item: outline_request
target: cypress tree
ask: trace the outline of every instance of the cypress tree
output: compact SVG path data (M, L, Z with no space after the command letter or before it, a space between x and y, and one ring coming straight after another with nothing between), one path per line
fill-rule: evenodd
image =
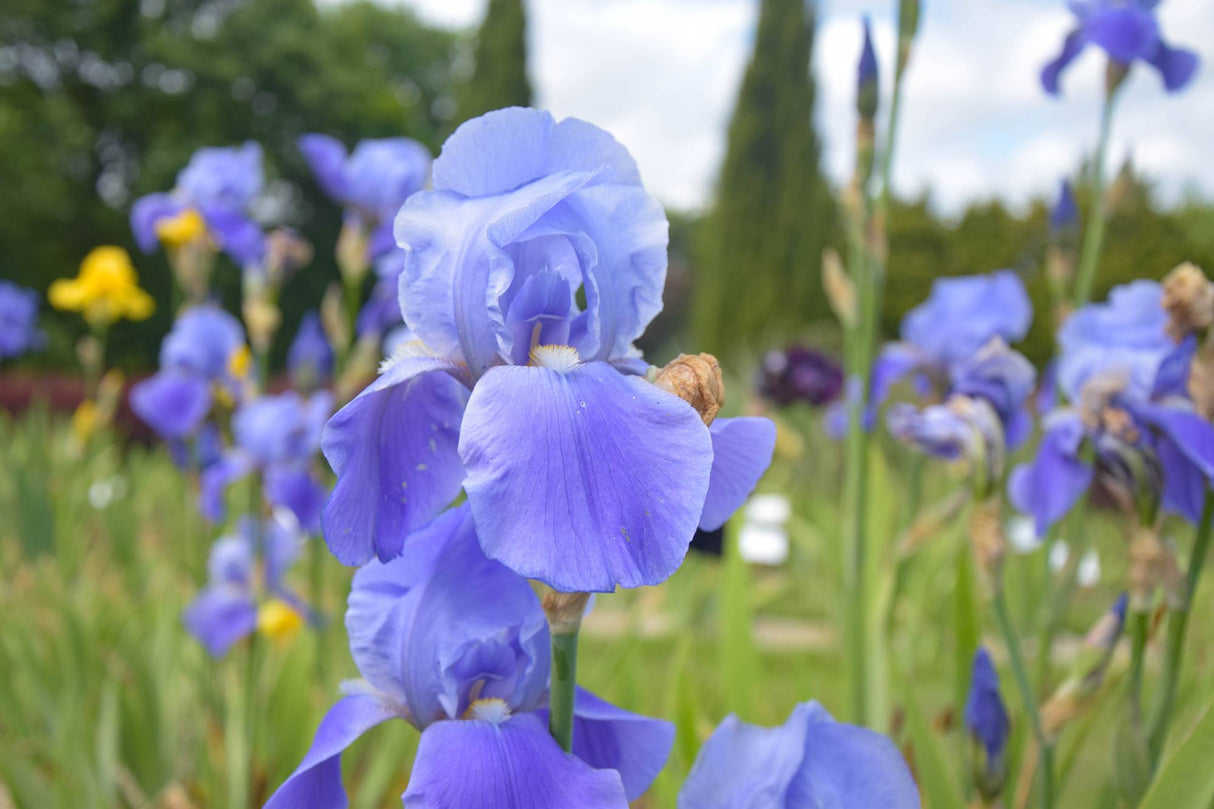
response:
M459 90L456 124L495 109L510 106L531 106L532 90L527 74L526 17L523 0L490 0L485 17L478 32L474 54L475 66L472 76Z
M744 347L755 348L798 334L809 321L829 317L829 308L820 287L821 254L833 226L833 202L819 168L820 143L813 125L815 87L810 72L814 19L804 0L762 0L753 52L743 80L728 133L728 146L718 180L715 204L700 235L693 305L693 321L697 347L723 355Z

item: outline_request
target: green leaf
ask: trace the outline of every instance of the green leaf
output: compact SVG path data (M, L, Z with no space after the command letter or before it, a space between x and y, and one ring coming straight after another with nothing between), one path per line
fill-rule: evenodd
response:
M1210 766L1214 758L1214 703L1207 705L1190 735L1176 748L1174 753L1163 763L1158 777L1154 782L1140 805L1140 809L1208 809L1214 801L1214 767Z
M924 805L936 809L965 809L965 804L954 774L959 769L950 763L955 760L945 748L944 739L932 731L914 698L908 696L906 702L907 721L915 754L916 770Z

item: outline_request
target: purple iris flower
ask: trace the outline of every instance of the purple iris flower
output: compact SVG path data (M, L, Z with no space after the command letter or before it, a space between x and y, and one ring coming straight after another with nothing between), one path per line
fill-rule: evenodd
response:
M678 797L678 809L746 809L751 806L790 809L802 807L881 807L885 809L918 809L920 804L917 786L901 754L890 740L872 730L835 721L817 701L799 704L782 727L767 728L746 724L733 715L726 718L702 747Z
M264 183L261 146L251 141L236 147L211 147L199 149L192 157L188 165L178 174L175 187L171 192L149 194L136 201L129 217L137 245L146 253L154 252L158 243L156 224L189 209L194 209L203 217L210 235L235 263L242 266L259 264L265 252L265 238L260 226L248 215L249 206L260 193Z
M306 399L292 391L275 396L264 396L242 405L233 416L232 427L235 444L219 461L204 471L200 481L199 507L202 515L213 522L223 518L224 510L224 495L228 486L254 472L262 473L264 497L270 505L290 509L306 532L313 533L319 528L320 511L326 491L314 470L312 461L320 447L321 431L332 410L333 398L329 391L318 391Z
M345 686L346 695L327 713L303 762L270 799L265 809L337 809L346 805L339 760L342 751L373 726L390 719L405 719L422 733L403 805L410 807L524 809L574 806L623 808L646 790L665 763L674 737L671 724L628 713L582 690L577 693L572 754L565 754L548 734L545 708L550 669L548 629L542 607L528 582L481 552L469 507L465 504L444 513L406 543L403 555L385 564L374 560L355 574L346 616L351 652L363 680Z
M979 770L975 774L985 796L992 797L1000 791L1006 772L1004 754L1010 731L1010 720L999 690L999 678L988 651L981 646L975 654L972 665L970 685L964 708L964 722L972 740L979 746L982 753Z
M776 432L768 419L715 419L709 428L688 403L636 375L647 368L632 345L659 310L666 267L667 222L661 207L642 188L633 159L609 134L575 118L557 122L547 112L511 107L467 122L448 140L433 167L434 189L411 196L396 220L396 237L407 254L399 291L404 321L419 340L400 349L383 367L380 377L329 421L322 449L339 478L324 513L324 536L335 556L347 565L394 558L408 533L424 525L465 488L484 552L518 573L564 591L605 591L661 582L680 565L697 526L716 528L745 500L770 461Z
M375 260L374 269L377 278L370 295L359 314L356 325L356 332L360 337L368 333L384 334L403 322L399 297L399 279L404 267L405 255L400 249L393 249Z
M159 372L134 386L130 395L130 403L136 414L164 439L180 439L197 431L210 411L216 392L235 400L240 398L241 380L234 372L235 361L246 346L243 328L237 319L217 306L208 304L190 308L179 317L161 345Z
M0 281L0 359L18 356L41 346L44 340L44 336L37 326L37 319L39 296L34 290L22 287L7 281Z
M785 349L770 351L764 356L758 386L760 392L764 397L781 406L788 406L795 402L804 402L814 406L821 406L829 403L840 397L843 386L843 371L838 362L818 351L797 345L791 345Z
M1052 95L1060 95L1059 81L1061 74L1088 44L1093 44L1105 51L1111 62L1128 68L1136 62L1145 62L1158 70L1168 92L1177 92L1189 82L1195 73L1199 62L1198 56L1190 50L1170 47L1162 39L1154 10L1161 0L1070 0L1069 7L1078 19L1078 27L1068 34L1059 55L1042 69L1041 78L1045 90Z
M222 657L232 645L253 632L257 625L259 595L283 601L302 611L302 601L285 586L285 575L299 555L303 540L293 519L270 518L261 523L246 515L238 524L236 533L220 538L212 546L208 562L208 582L186 609L183 618L187 630L199 640L213 657ZM263 579L259 584L257 577L259 558Z
M431 158L429 150L419 142L404 137L361 140L350 154L341 142L324 134L307 134L298 139L298 144L322 189L371 230L367 258L373 260L395 248L392 233L392 220L407 198L423 188L430 172Z
M332 378L335 360L333 351L326 336L318 314L314 310L304 314L287 354L287 368L293 387L301 391L308 392L327 385Z
M1196 346L1192 337L1177 345L1166 335L1161 286L1153 281L1138 281L1113 289L1106 304L1089 304L1070 316L1059 333L1060 354L1056 376L1058 389L1072 405L1053 411L1044 422L1045 432L1035 460L1014 470L1009 481L1009 497L1016 508L1034 516L1039 536L1065 515L1095 480L1128 508L1146 506L1148 515L1157 504L1194 522L1199 516L1206 483L1214 474L1214 428L1195 412L1186 392L1188 367Z

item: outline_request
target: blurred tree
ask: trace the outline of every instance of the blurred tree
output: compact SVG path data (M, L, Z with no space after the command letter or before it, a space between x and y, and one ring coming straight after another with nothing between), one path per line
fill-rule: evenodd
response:
M702 234L694 291L693 320L697 347L718 354L790 336L802 330L809 321L830 317L820 281L821 254L833 227L834 215L830 192L819 170L820 143L813 125L815 89L810 70L814 25L805 0L762 0L753 51L745 74L729 129L727 150L719 175L715 203Z
M358 138L406 134L436 148L454 105L449 89L453 36L424 26L406 12L365 2L334 4L319 12L311 0L99 0L86 3L47 3L40 0L10 0L0 7L0 184L0 274L44 291L54 277L73 273L88 249L102 242L134 249L126 218L131 202L142 193L167 189L196 148L254 139L265 148L269 184L259 215L266 225L294 225L316 242L316 263L287 286L280 343L287 343L301 310L316 306L324 285L336 275L332 252L341 215L316 186L294 144L302 132L327 131L352 145ZM142 280L158 299L159 311L153 320L115 330L113 356L136 366L150 363L169 324L167 267L162 256L135 256ZM238 273L230 266L216 274L221 291L233 298L239 286ZM51 320L52 337L64 348L75 322Z
M458 105L454 123L459 123L492 110L510 106L531 106L533 94L527 71L526 15L523 0L489 0L485 16L476 38L472 76L457 89Z

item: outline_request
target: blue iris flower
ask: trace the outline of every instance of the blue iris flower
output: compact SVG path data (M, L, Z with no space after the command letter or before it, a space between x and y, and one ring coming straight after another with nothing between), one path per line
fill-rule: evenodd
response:
M1162 39L1155 11L1161 0L1070 0L1069 7L1078 19L1078 26L1066 36L1060 54L1044 67L1041 74L1041 81L1047 92L1053 95L1060 94L1059 81L1061 74L1089 43L1104 50L1112 62L1128 68L1136 62L1148 63L1159 72L1168 92L1178 92L1194 77L1199 61L1198 56L1190 50L1170 47Z
M235 643L254 632L257 626L259 600L277 598L301 613L305 611L303 603L285 584L285 575L300 553L303 541L296 522L289 516L276 517L259 522L247 516L239 520L236 533L221 538L213 544L208 561L208 583L185 610L183 620L188 631L199 640L213 657L222 657ZM257 581L259 569L263 580Z
M920 804L917 786L898 748L887 738L871 730L835 721L818 702L809 702L798 705L783 726L767 728L746 724L733 715L726 718L702 747L678 797L678 809L748 809L752 807L795 809L802 807L880 807L884 809L918 809Z
M405 255L398 247L375 259L374 268L376 280L369 297L360 312L356 324L356 332L359 337L369 333L384 334L403 323L399 297L399 279L404 267Z
M318 314L314 310L304 314L287 354L287 369L293 388L303 392L308 392L328 385L332 378L335 359L333 351L326 336Z
M406 199L424 186L430 172L431 156L427 148L419 142L403 137L361 140L350 154L339 140L323 134L307 134L298 139L298 144L322 189L370 231L367 259L373 260L395 248L392 232L392 219Z
M7 281L0 281L0 359L19 356L29 351L41 347L44 341L44 336L37 326L39 295L33 290L22 287Z
M1054 206L1050 211L1049 220L1049 228L1052 235L1077 231L1080 224L1080 215L1071 183L1065 179L1060 182L1059 194Z
M1114 289L1105 304L1089 304L1070 316L1059 333L1060 354L1056 371L1056 385L1071 406L1052 411L1044 420L1045 433L1034 460L1013 470L1009 483L1010 501L1020 510L1034 516L1039 536L1066 514L1099 475L1106 488L1128 508L1154 502L1194 522L1199 517L1206 483L1214 474L1214 428L1196 413L1187 394L1188 369L1197 344L1191 336L1177 345L1167 334L1162 289L1157 282L1141 280Z
M199 507L204 517L213 521L222 519L224 512L224 496L228 486L254 472L262 474L264 497L271 506L288 508L306 532L313 533L319 528L320 511L326 491L314 468L313 461L320 447L321 430L332 410L333 398L329 391L319 391L306 398L291 391L278 395L264 396L246 403L235 412L231 423L235 445L202 474Z
M660 582L677 570L697 527L718 528L746 498L770 461L776 431L766 418L715 419L709 427L687 402L637 376L647 368L632 344L660 309L666 266L667 224L663 209L642 188L634 161L608 133L575 118L557 122L547 112L511 107L467 122L448 140L433 167L434 189L411 196L396 219L395 234L406 255L399 290L404 321L417 338L386 362L378 379L332 418L325 430L323 450L339 479L324 512L324 537L339 560L349 565L399 555L407 533L427 524L464 487L485 553L518 573L564 591L603 591Z
M422 732L403 805L457 809L555 809L568 806L621 809L644 792L665 763L675 732L670 723L628 713L582 690L576 698L572 754L565 754L547 732L546 701L550 670L549 640L545 614L528 581L481 553L469 507L465 504L444 513L406 544L403 555L386 564L374 561L356 572L345 617L351 652L362 679L345 687L346 695L327 713L303 762L270 799L265 809L337 809L346 806L339 755L369 728L391 719L404 719Z
M238 356L247 350L242 326L237 319L217 306L206 304L189 309L179 317L161 345L159 372L131 388L130 401L133 411L164 439L180 439L196 433L210 412L216 394L235 401L242 397L243 379L237 374Z
M998 674L987 650L981 646L975 654L972 665L970 685L964 708L964 722L970 737L980 746L982 757L979 775L980 785L989 788L988 793L998 793L1006 772L1003 758L1010 732L1010 720L1000 693Z
M137 245L146 253L154 252L158 242L156 224L193 208L201 215L212 238L241 267L260 264L265 251L265 237L260 227L249 215L250 205L261 192L264 182L261 147L252 141L237 147L205 148L196 151L187 165L178 175L172 192L149 194L137 200L131 210L130 221Z

